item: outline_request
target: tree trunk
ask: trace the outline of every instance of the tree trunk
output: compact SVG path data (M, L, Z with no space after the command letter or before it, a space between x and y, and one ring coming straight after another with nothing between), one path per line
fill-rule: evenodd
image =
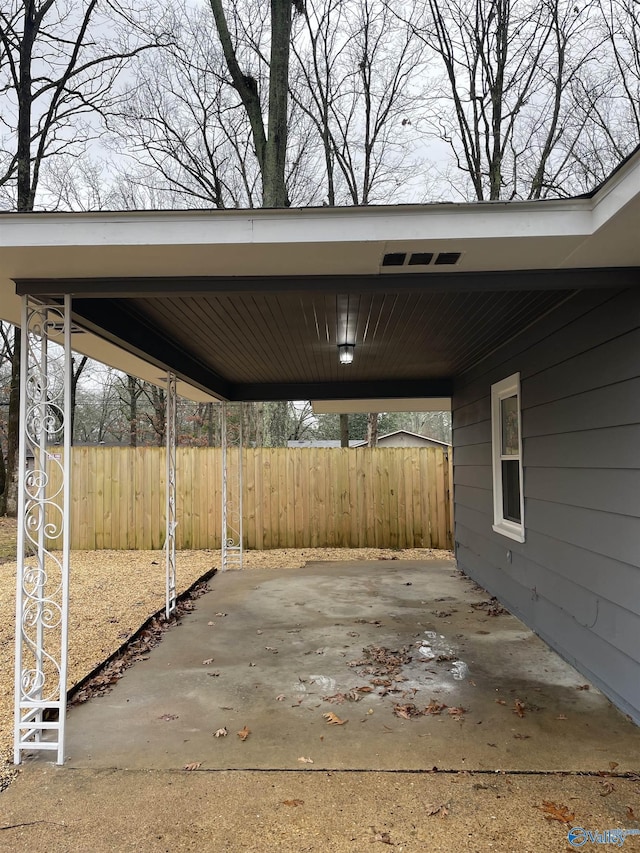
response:
M75 359L72 359L71 393L71 407L69 415L70 420L71 440L72 446L74 442L74 433L76 406L76 402L77 384L88 360L88 356L83 356L77 368Z
M7 457L5 477L5 487L0 511L14 517L17 513L18 498L17 467L19 440L20 366L21 354L21 332L19 328L14 329L14 342L12 360L12 366L7 429Z
M340 437L341 447L345 448L349 448L349 418L348 414L340 414Z
M269 91L269 109L267 142L263 175L263 207L275 208L288 206L288 202L285 181L285 169L287 148L289 71L292 5L291 0L271 0L271 45Z
M378 437L378 413L369 413L367 423L367 442L368 446L373 448L377 445Z
M210 448L214 446L214 403L207 403L207 443Z
M129 443L131 447L137 447L137 398L136 379L128 375L127 380L127 386L129 394Z

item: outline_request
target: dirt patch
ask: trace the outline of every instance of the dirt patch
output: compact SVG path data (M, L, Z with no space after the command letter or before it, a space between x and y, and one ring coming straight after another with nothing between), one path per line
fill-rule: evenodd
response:
M158 551L105 551L73 552L71 556L68 680L69 688L77 684L121 647L151 616L163 607L165 594L164 552ZM0 622L0 677L2 684L12 686L0 694L0 791L12 775L13 707L14 624L16 570L15 555L16 522L11 519L0 518L0 611L9 616ZM245 554L245 568L300 568L308 562L328 561L396 559L422 560L451 558L451 552L431 549L411 549L400 551L381 549L288 549L269 551L250 551ZM188 589L207 573L220 567L221 551L178 551L177 560L177 594Z

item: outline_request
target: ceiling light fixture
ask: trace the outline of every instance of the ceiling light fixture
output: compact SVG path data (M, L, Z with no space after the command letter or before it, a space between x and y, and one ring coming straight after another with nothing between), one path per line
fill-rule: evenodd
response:
M355 345L351 344L338 344L339 356L339 360L340 364L350 364L353 362Z

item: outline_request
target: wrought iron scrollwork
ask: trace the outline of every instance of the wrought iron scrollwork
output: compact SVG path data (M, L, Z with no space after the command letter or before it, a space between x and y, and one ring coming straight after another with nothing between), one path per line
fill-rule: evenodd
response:
M70 297L66 297L63 308L58 302L47 304L30 297L23 297L20 406L21 443L19 460L16 661L16 701L14 759L19 764L23 750L43 749L56 750L58 763L63 762L68 617L69 517L68 492L70 453L70 438L67 415L70 405Z

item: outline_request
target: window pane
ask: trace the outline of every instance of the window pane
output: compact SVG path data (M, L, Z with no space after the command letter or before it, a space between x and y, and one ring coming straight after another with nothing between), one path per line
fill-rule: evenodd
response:
M516 395L501 400L501 420L502 442L502 455L518 455L519 451L518 420L518 399Z
M519 465L518 459L514 460L502 460L502 484L503 506L503 516L505 520L511 521L517 523L521 523L520 488Z

